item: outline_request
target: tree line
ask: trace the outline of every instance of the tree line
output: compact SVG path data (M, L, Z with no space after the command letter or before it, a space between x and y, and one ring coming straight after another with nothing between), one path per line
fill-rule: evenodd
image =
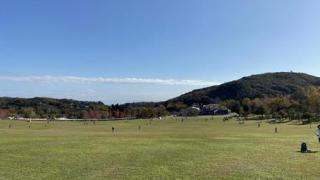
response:
M143 104L142 106L134 106L127 104L122 105L116 104L108 106L101 102L75 101L76 100L64 99L40 98L33 98L29 99L21 98L10 98L4 97L0 99L0 119L6 119L10 117L15 118L53 119L61 118L76 119L107 119L130 118L148 118L159 117L169 115L169 112L167 111L165 106L157 104L151 105L153 106Z
M27 99L19 98L0 98L0 119L5 119L9 117L38 118L53 119L62 117L72 119L106 119L129 118L149 118L160 117L179 113L189 107L190 105L181 101L170 101L155 103L149 103L117 104L108 106L100 102L95 102L79 101L64 99L38 98ZM292 94L288 95L279 95L272 97L263 97L236 99L216 100L216 102L220 107L229 109L233 112L237 113L241 116L247 117L253 114L258 115L262 118L270 118L305 119L320 120L320 89L315 87L311 87L309 88L301 88L297 90ZM205 105L205 103L201 104L197 105Z
M279 118L287 118L291 120L296 119L308 119L319 120L320 110L320 88L311 87L313 88L300 89L291 95L261 98L256 98L248 99L250 98L245 98L241 100L226 100L221 102L221 106L222 105L228 108L242 116L246 117L252 114L260 115L262 119L263 117Z

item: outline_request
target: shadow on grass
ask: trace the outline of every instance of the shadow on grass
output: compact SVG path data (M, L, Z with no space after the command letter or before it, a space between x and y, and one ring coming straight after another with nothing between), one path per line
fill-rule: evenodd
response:
M268 123L271 124L285 124L285 123L289 125L302 126L310 126L310 122L305 122L298 120L290 120L286 119L288 120L269 120ZM313 122L312 121L311 125L317 124Z
M300 151L295 151L302 154L314 153L318 153L318 151L314 151L308 150L308 151L303 153Z
M271 124L283 124L291 122L290 120L268 120L268 123Z

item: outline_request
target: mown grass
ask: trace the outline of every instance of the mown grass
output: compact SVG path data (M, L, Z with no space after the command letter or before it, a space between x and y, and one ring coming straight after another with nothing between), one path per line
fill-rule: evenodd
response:
M259 129L256 122L252 121L241 124L233 120L223 122L221 118L208 118L190 118L181 123L179 118L169 118L162 120L155 120L149 125L150 120L143 120L108 122L98 122L94 124L85 125L80 122L58 122L47 124L43 122L33 122L30 129L28 122L0 121L0 179L318 179L320 175L320 153L301 154L297 152L301 142L307 142L311 150L320 150L320 146L315 136L316 123L310 129L309 125L271 124L264 122ZM116 133L112 133L111 127L116 127ZM274 133L274 127L278 128L279 133ZM139 132L138 126L142 126ZM9 123L13 126L8 128Z

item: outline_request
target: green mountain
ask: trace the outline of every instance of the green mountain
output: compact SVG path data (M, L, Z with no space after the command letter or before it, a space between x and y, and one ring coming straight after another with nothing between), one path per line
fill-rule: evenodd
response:
M168 115L169 113L178 112L194 104L202 105L219 103L235 112L242 114L248 113L262 114L266 113L273 114L280 113L283 118L293 114L310 112L320 114L320 91L314 87L320 87L320 78L302 73L280 72L278 73L270 73L248 76L235 81L230 82L219 85L196 90L164 102L146 102L107 106L100 102L95 102L79 101L67 99L35 98L26 99L24 98L12 98L4 97L0 98L0 119L4 119L10 116L20 116L29 118L42 118L65 117L73 119L95 119L118 118L130 117L145 118L159 117Z
M309 87L316 87L320 86L320 78L310 75L302 73L284 72L279 72L275 73L268 73L250 76L242 78L238 80L226 83L216 86L195 90L170 100L165 104L181 102L187 105L191 105L195 103L204 104L214 103L223 100L227 100L231 99L236 100L240 100L244 98L264 98L269 97L284 96L293 94L304 88Z
M108 115L108 107L101 102L96 102L80 101L68 99L57 99L41 97L31 98L18 98L4 97L0 97L0 119L9 116L17 116L39 118L61 117L76 118L102 118L100 117L106 118Z

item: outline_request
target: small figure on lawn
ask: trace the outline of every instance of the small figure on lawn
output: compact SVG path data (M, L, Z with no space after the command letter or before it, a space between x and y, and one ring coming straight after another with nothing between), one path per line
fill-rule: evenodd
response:
M114 133L115 132L115 128L113 126L112 128L112 132Z
M316 134L318 138L319 144L320 142L320 125L317 126Z
M317 151L313 151L308 149L307 145L304 141L301 145L300 150L301 153L317 153Z
M303 142L301 145L300 152L303 153L308 153L308 151L307 144Z

